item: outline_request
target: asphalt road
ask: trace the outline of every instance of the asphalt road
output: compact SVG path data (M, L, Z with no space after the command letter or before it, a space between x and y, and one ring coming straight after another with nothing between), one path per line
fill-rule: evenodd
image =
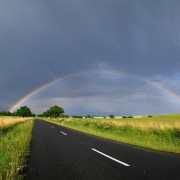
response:
M36 120L34 125L31 145L31 149L28 168L26 174L25 179L38 180L108 180L139 180L143 179L156 180L180 180L180 155L176 154L154 151L108 140L83 133L40 120Z

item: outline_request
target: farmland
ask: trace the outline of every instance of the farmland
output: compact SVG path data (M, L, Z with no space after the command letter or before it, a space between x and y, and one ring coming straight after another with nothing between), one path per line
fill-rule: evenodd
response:
M0 117L0 179L4 180L7 179L23 179L22 171L26 165L26 158L29 153L29 141L30 141L33 124L32 118L28 118L8 117Z
M172 115L153 115L149 117L148 115L138 117L134 118L116 118L112 119L98 118L62 118L51 120L53 119L45 119L51 122L75 129L80 131L95 135L109 139L134 145L148 148L158 150L171 152L180 153L180 115L176 114Z
M24 122L30 119L30 118L15 117L9 117L11 116L7 117L2 117L4 116L0 117L0 128L1 132L4 128L4 130L9 128L19 123Z

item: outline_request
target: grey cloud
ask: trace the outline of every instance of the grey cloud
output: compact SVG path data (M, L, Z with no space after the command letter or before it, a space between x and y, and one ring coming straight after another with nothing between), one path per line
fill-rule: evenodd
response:
M0 78L1 96L0 101L4 102L7 97L8 99L4 108L11 104L23 96L45 83L55 78L78 70L87 69L109 68L118 70L122 70L151 78L155 78L159 76L170 79L175 73L178 79L177 73L180 69L180 27L179 23L180 11L179 12L180 2L176 0L144 0L111 0L92 0L46 1L42 0L36 1L26 1L22 0L12 1L0 1L0 57L1 63L0 70L1 74ZM58 89L44 92L44 95L52 99L52 95L78 97L98 96L102 93L104 97L110 94L125 96L128 94L132 95L136 92L145 92L149 93L145 84L133 80L125 79L118 84L114 84L112 80L97 78L86 79L81 76L77 79L73 78L61 84L64 86L58 87L62 92L58 94ZM178 94L177 88L173 86L173 87Z

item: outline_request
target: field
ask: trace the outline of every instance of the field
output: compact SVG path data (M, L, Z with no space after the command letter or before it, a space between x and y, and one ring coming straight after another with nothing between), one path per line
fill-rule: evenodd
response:
M145 116L141 116L134 118L128 118L110 119L103 119L102 118L101 123L106 123L110 124L111 123L114 125L120 126L127 125L144 129L148 129L152 128L157 129L166 129L171 128L169 129L176 128L180 128L180 115L154 115L151 117Z
M4 130L8 128L9 127L14 126L14 125L19 123L24 122L30 119L30 118L15 117L6 117L2 116L1 118L0 116L0 130L3 130L4 128Z
M135 145L152 149L171 152L180 153L180 115L152 115L152 117L144 116L133 118L117 118L113 119L95 118L64 118L52 120L48 119L48 121L65 126L78 130L91 134L110 139L121 142L123 142Z
M17 179L23 179L23 175L22 173L23 169L26 165L26 156L28 155L29 151L29 144L31 136L32 126L33 128L33 122L32 118L28 118L0 117L0 179L4 180Z

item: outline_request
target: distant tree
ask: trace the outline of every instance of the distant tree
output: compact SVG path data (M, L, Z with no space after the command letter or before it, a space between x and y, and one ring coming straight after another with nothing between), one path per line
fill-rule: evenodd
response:
M127 116L122 116L122 118L127 118Z
M132 116L128 116L128 118L135 118Z
M17 111L13 114L17 116L28 117L32 117L33 115L29 107L25 106L21 106L18 110L17 108Z
M73 115L72 118L83 118L83 116L81 116Z
M36 114L32 113L31 117L36 117Z
M64 109L63 108L56 105L53 106L49 108L51 109L49 109L43 113L43 116L46 117L51 117L55 118L59 117L64 113Z
M48 112L48 110L44 112L41 114L41 117L47 117L45 118L50 117L50 114Z
M59 117L65 118L69 118L70 116L65 114L61 114Z
M37 117L43 117L43 115L41 114L37 114Z
M6 115L8 116L12 116L12 113L10 111L6 111Z
M148 115L148 117L152 117L152 115Z
M88 115L86 116L84 117L86 118L93 118L93 116Z
M12 116L18 116L17 113L17 111L13 112L12 111Z
M0 111L0 116L11 116L13 114L11 112L7 111Z
M112 115L109 115L110 118L114 118L114 115L110 114Z

